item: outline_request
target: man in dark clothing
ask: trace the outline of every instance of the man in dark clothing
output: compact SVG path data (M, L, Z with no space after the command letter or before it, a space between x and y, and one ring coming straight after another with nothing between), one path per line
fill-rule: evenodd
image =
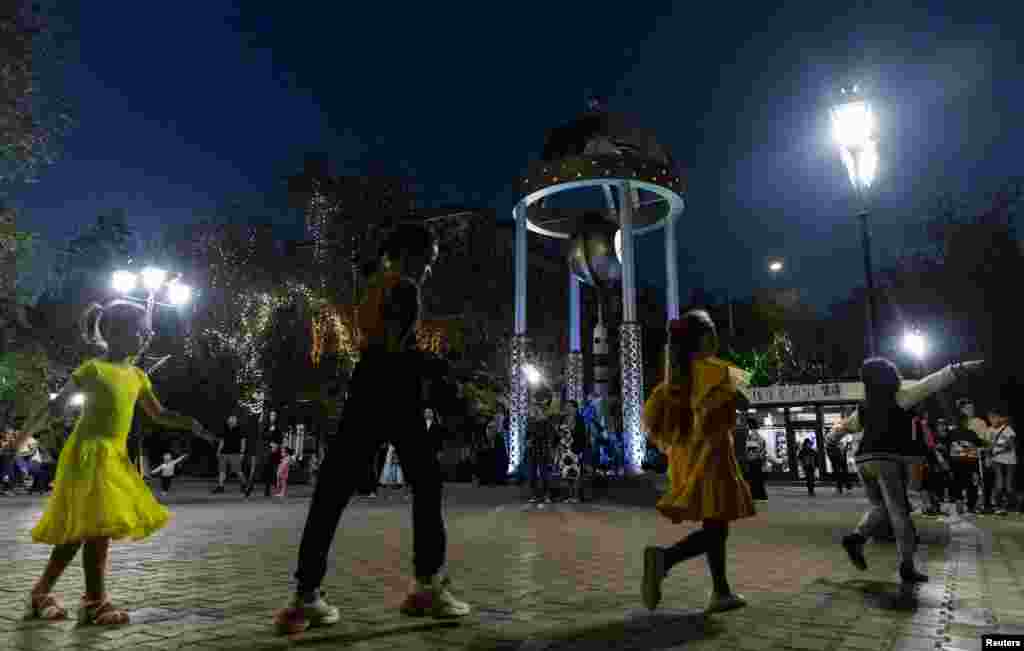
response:
M229 472L233 471L239 479L242 494L247 492L247 478L243 471L242 463L246 450L246 436L244 430L239 425L237 416L232 414L228 419L221 435L217 440L218 480L218 486L214 488L213 493L223 493L225 481Z
M975 432L968 428L969 417L961 414L960 423L948 434L948 441L953 482L951 493L959 513L963 513L965 506L968 512L977 513L978 493L978 487L976 481L978 473L978 462L980 451L985 445L985 441L978 436Z
M804 440L797 454L798 463L803 471L809 496L815 496L815 468L817 460L817 454L815 450L812 446L812 442L809 438Z
M447 577L443 574L447 543L442 507L443 487L436 442L428 440L422 408L430 402L432 386L425 372L424 357L416 348L416 328L420 315L420 288L438 254L436 240L424 226L406 224L391 233L380 250L381 271L369 279L365 301L359 305L356 314L361 355L350 382L349 395L336 436L328 448L310 506L299 549L296 592L288 607L274 615L274 623L279 633L295 633L317 625L333 624L341 620L339 609L327 603L320 587L326 572L330 548L343 511L383 438L395 445L405 480L412 489L414 583L400 610L405 615L449 618L467 616L472 609L452 595Z
M566 416L572 429L572 451L578 458L578 472L572 486L572 495L569 499L570 503L576 501L585 502L584 485L584 477L593 471L593 457L592 446L589 432L577 401L569 400L566 404Z
M834 476L836 483L836 490L838 494L842 494L843 490L852 491L853 483L849 472L848 459L845 447L841 440L831 440L826 444L826 449L833 471Z
M746 461L745 476L751 488L752 497L758 501L767 501L767 495L763 471L767 450L766 442L758 431L757 422L753 419L748 419L747 435L744 450L744 457Z
M266 420L260 424L257 439L257 445L253 447L253 462L249 472L249 481L246 496L250 496L256 483L258 476L264 486L264 497L271 497L271 489L276 479L277 466L280 461L280 449L283 444L283 435L280 429L277 411L272 409L267 414Z

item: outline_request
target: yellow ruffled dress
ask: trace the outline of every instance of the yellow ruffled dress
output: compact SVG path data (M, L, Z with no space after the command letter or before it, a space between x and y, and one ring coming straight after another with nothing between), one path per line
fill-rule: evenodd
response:
M33 541L53 545L80 542L90 538L107 537L114 539L142 539L164 527L171 517L170 512L156 500L147 484L129 459L126 445L137 399L142 393L153 392L148 376L138 367L95 359L86 362L73 373L72 378L87 396L84 411L60 454L52 493L40 520L31 532Z
M713 356L691 362L689 377L681 384L659 384L645 403L642 420L649 439L668 456L670 488L657 503L657 510L676 523L712 519L731 521L755 515L754 502L737 460L733 436L735 427L740 388L749 382L749 374Z

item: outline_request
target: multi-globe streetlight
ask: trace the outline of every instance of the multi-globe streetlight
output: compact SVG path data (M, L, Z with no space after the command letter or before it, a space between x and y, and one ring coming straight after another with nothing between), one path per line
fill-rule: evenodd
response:
M868 222L869 212L867 194L876 177L879 162L875 119L869 103L858 84L840 89L837 100L831 110L833 135L839 147L841 156L858 199L858 217L861 223L863 252L867 289L867 326L869 354L874 355L879 352L877 333L877 306L871 256L871 238Z
M146 349L153 334L153 314L156 306L178 308L188 303L191 299L192 289L181 281L181 273L170 275L166 270L153 266L147 266L138 273L123 269L114 271L111 278L111 286L125 300L144 305L146 310L145 317L147 333L141 350ZM141 300L131 295L141 282L143 288L146 292L146 300ZM138 460L140 472L144 472L144 456L141 452L141 442ZM155 299L162 290L166 290L167 303L160 302ZM168 357L164 357L156 366L166 361ZM81 400L84 404L84 395Z
M192 289L181 281L181 273L170 275L167 271L158 267L147 266L139 274L128 270L117 270L112 273L111 284L114 290L121 294L123 299L145 305L147 326L152 334L152 317L156 306L179 308L191 300ZM143 301L131 295L141 282L146 292L146 299ZM156 300L157 295L165 288L169 303L163 303Z

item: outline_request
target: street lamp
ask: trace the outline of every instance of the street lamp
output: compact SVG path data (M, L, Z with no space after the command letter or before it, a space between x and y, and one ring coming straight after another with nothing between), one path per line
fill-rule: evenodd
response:
M532 364L525 364L523 367L523 372L529 384L533 386L536 386L543 382L544 378L540 371Z
M145 305L147 327L152 331L152 321L154 309L157 305L167 307L179 307L187 303L191 297L191 287L180 282L181 273L170 277L166 270L153 266L147 266L138 274L125 270L117 270L112 273L111 282L113 289L122 295L123 299ZM129 295L139 286L139 281L146 290L147 296L144 302ZM158 294L163 288L167 288L167 296L170 303L162 303L155 300Z
M923 377L924 373L924 358L927 351L927 340L923 333L918 329L911 329L906 332L904 336L903 343L904 349L914 357L916 363L919 376Z
M80 407L84 405L85 401L85 393L75 393L68 399L68 404L73 407Z
M779 260L774 260L770 262L768 269L774 274L777 274L784 270L784 265L783 261Z
M840 89L838 100L831 110L833 135L839 147L841 156L858 199L858 217L861 221L863 253L868 296L867 307L867 323L869 355L874 356L879 350L876 327L877 321L877 309L871 255L871 239L868 220L867 192L876 178L879 160L874 117L869 104L858 85Z

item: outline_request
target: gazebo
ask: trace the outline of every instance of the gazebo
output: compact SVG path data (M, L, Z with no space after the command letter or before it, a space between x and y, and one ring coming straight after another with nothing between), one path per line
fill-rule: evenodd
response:
M528 408L528 385L524 372L528 354L526 307L527 287L527 231L558 239L579 241L594 227L617 228L614 238L616 254L620 261L623 308L620 341L623 423L627 472L639 474L646 449L640 421L643 398L641 326L637 321L634 237L664 228L667 278L667 319L679 317L679 296L675 222L684 209L682 179L668 150L650 133L622 115L606 112L594 101L589 111L571 122L549 132L541 157L532 163L518 183L522 197L512 210L515 221L515 319L511 346L510 471L516 471L522 460ZM566 368L569 398L581 399L583 370L580 336L580 281L590 281L588 270L576 260L569 271L569 350ZM562 193L598 190L604 195L603 226L590 220L568 217L565 213L549 206L547 199Z

